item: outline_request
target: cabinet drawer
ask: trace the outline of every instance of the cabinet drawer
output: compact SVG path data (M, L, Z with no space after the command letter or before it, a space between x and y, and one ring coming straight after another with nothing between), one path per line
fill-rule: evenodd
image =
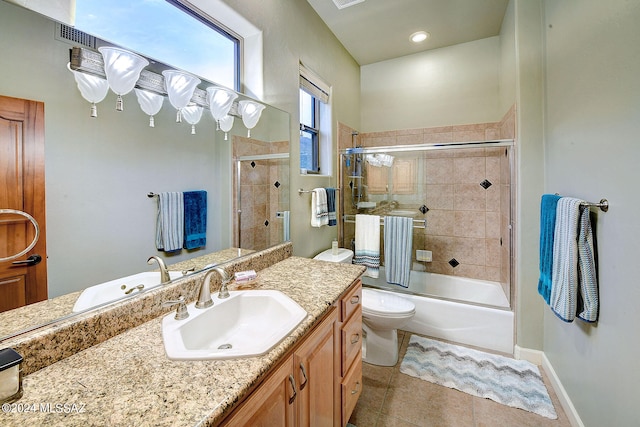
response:
M341 383L342 420L341 425L346 425L354 409L362 391L362 361L357 361L351 368ZM360 352L357 357L361 358Z
M341 366L341 375L344 376L353 362L360 354L362 346L362 310L360 305L357 310L352 315L348 322L343 324L341 327L341 347L342 351Z
M359 278L357 284L350 292L341 299L341 321L347 321L352 314L361 307L362 301L362 286L361 281Z

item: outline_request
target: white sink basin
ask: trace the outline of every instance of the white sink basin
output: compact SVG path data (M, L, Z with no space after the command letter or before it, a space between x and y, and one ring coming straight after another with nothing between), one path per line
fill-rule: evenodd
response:
M170 360L192 360L229 359L256 356L267 353L291 332L307 316L307 312L294 301L281 292L273 290L230 291L230 297L222 300L214 296L214 305L206 309L196 309L193 302L187 306L190 316L183 320L174 320L175 311L164 317L162 323L162 333L166 354Z
M73 308L73 312L78 312L109 302L115 301L136 293L161 285L160 272L143 272L95 285L84 290L80 295ZM182 273L178 271L169 271L171 280L182 277ZM125 292L140 285L144 285L143 289L135 289L127 294Z

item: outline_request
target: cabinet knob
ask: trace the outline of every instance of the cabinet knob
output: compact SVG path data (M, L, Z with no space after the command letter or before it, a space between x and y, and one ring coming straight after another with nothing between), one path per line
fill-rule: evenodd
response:
M357 380L355 390L352 390L351 393L353 395L357 394L359 392L360 388L360 382L358 381Z
M352 297L350 301L352 305L353 304L358 304L360 301L360 296L358 295L356 295Z
M351 344L356 344L360 339L360 334L356 333L351 336Z
M308 380L305 367L303 363L300 363L300 367L304 380L304 382L300 384L300 390L302 391L306 385L308 381Z
M295 381L292 374L289 375L289 380L292 388L293 394L289 399L289 404L291 404L295 401L297 394L296 388L295 385Z

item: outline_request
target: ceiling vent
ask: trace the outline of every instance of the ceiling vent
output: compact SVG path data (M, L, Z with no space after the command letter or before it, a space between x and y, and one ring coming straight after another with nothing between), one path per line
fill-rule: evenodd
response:
M74 44L79 44L83 46L95 49L96 47L96 37L90 35L65 24L56 23L56 30L55 39L66 42L71 42Z
M338 9L343 9L365 1L366 0L333 0L334 3Z

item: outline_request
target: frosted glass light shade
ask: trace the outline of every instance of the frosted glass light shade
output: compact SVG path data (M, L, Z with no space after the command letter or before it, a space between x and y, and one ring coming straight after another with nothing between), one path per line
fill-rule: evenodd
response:
M73 73L78 88L83 98L91 103L91 117L97 117L97 109L96 104L104 100L109 89L109 86L107 80L91 75L72 70L69 63L67 65L68 70Z
M228 140L228 135L227 133L232 129L234 122L234 117L230 115L227 115L219 120L220 129L225 132L225 141Z
M182 114L184 118L191 126L191 134L196 135L195 126L200 120L203 112L203 108L197 105L188 105L182 109Z
M232 106L234 101L239 96L235 92L221 87L209 87L206 89L207 93L207 98L209 105L211 114L216 122L217 124L217 129L220 129L220 120L228 114Z
M154 128L154 117L160 110L163 104L164 96L148 91L136 88L135 87L135 92L140 106L143 112L149 115L149 126Z
M169 100L173 107L178 109L176 121L181 123L182 119L182 109L188 105L192 97L197 86L201 81L199 78L187 73L175 70L166 70L162 72L165 79L165 88L168 94Z
M122 95L129 93L134 87L138 79L143 68L150 63L143 57L128 51L119 48L102 46L98 49L103 58L105 72L109 86L113 92L117 94L116 110L123 111L123 106Z
M245 126L248 130L248 137L251 137L251 131L257 124L260 118L262 112L265 106L259 103L253 101L243 100L239 102L239 113L241 114L242 120Z

